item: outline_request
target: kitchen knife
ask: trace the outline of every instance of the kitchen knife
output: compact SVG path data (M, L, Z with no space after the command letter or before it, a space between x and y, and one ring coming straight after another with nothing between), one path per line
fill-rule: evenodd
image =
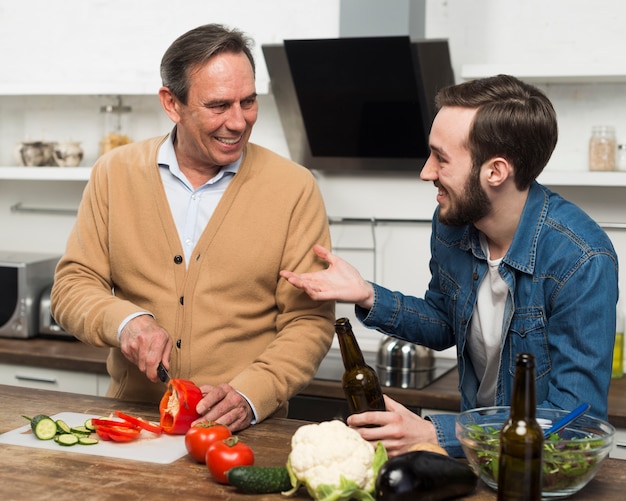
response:
M164 383L168 383L169 382L171 378L168 371L164 366L162 362L160 362L157 369L157 374L160 381Z

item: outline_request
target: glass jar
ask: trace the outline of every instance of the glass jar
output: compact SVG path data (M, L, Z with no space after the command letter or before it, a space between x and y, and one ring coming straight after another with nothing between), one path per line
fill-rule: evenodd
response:
M616 168L621 171L626 171L626 144L619 144L617 147Z
M132 140L127 134L128 122L132 108L129 106L123 105L121 96L117 96L115 100L115 104L106 105L101 107L100 110L104 117L104 133L100 145L100 155L104 154L117 147L132 142Z
M593 126L592 133L589 144L589 170L594 171L610 171L615 170L616 160L616 145L615 130L613 126Z

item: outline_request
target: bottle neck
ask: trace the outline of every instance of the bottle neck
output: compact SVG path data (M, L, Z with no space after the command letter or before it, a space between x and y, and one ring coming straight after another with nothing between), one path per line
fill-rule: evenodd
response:
M515 419L522 419L526 418L535 419L536 415L535 376L535 370L534 357L529 354L522 353L517 356L516 361L516 369L512 394L511 405L511 417Z
M343 362L345 368L348 369L365 365L364 358L351 327L350 322L344 319L346 321L334 324L339 344Z

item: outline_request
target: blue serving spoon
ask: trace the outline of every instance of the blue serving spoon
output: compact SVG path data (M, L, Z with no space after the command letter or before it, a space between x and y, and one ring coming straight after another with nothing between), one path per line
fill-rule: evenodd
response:
M591 404L585 403L579 406L575 409L556 422L548 429L544 433L544 438L548 438L551 433L556 433L581 416L587 412Z

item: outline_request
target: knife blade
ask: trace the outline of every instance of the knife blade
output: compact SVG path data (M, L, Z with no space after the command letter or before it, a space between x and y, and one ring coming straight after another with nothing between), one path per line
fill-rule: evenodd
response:
M160 362L157 368L157 374L160 381L164 383L168 383L169 382L171 378L168 371L164 366L162 362Z

